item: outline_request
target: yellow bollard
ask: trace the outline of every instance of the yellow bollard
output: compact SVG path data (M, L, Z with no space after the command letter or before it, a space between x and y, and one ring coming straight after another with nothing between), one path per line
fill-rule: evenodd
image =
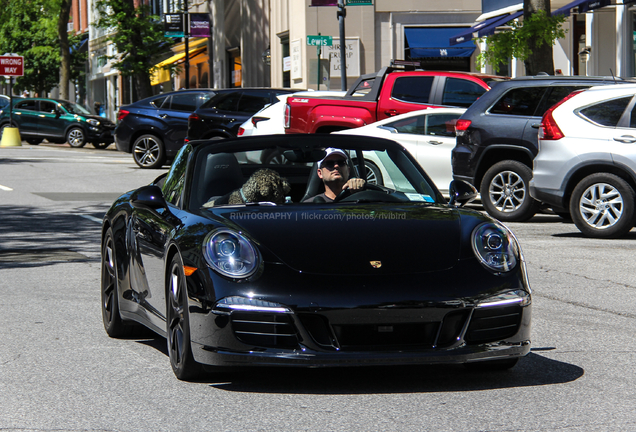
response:
M22 146L21 141L20 133L18 128L12 127L5 127L2 132L2 138L0 142L0 147L9 147Z

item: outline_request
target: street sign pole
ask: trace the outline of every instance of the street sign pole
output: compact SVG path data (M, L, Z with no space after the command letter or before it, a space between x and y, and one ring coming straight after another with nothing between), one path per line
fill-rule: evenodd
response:
M184 16L184 23L185 55L185 77L186 83L185 88L189 89L190 76L189 49L189 39L190 29L188 13L188 0L184 0L184 9L185 7Z
M317 90L320 90L321 76L321 45L318 45L317 47L318 65L318 69L317 67L318 73L318 79L317 86ZM318 34L319 38L321 35L320 31Z
M345 23L346 11L344 3L344 0L338 0L338 10L337 14L339 21L340 50L341 84L341 90L346 92L347 88L346 65L346 55L345 50L346 46L345 33Z

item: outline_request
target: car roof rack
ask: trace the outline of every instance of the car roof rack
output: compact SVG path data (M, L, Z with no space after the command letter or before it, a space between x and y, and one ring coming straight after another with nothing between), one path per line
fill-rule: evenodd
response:
M395 68L397 65L397 67L401 67L405 70L424 70L424 68L423 61L400 60L393 59L390 63L390 67Z

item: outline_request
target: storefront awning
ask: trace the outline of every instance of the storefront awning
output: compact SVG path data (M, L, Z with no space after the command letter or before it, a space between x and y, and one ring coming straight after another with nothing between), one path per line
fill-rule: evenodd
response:
M457 28L419 27L406 27L404 31L406 42L405 50L408 50L409 57L412 59L419 58L461 57L470 57L476 48L472 40L451 45L449 42L451 36L457 32Z
M519 17L524 13L521 10L513 13L492 17L482 22L476 24L472 27L450 38L450 44L454 45L459 42L466 40L471 40L476 37L483 37L494 33L497 27L502 26Z
M569 16L573 8L578 7L578 12L582 13L607 6L611 4L611 0L576 0L552 12L552 16L558 15L562 15Z
M153 73L151 77L151 85L156 85L170 80L170 72L166 69L162 69L164 66L176 63L182 63L185 58L185 52L175 55L155 65L156 70ZM189 60L206 50L206 48L197 47L189 50Z

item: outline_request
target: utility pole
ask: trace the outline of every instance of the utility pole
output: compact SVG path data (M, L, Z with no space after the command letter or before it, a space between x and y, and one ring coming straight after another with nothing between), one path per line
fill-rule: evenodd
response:
M344 3L345 0L338 0L338 9L337 16L339 20L340 51L341 82L341 90L346 92L347 88L346 63L345 47L346 49L345 32L345 23L346 11Z
M188 0L184 0L184 29L185 51L185 60L184 64L185 70L185 88L189 89L190 82L189 59L189 32L190 28L189 24L188 7Z

